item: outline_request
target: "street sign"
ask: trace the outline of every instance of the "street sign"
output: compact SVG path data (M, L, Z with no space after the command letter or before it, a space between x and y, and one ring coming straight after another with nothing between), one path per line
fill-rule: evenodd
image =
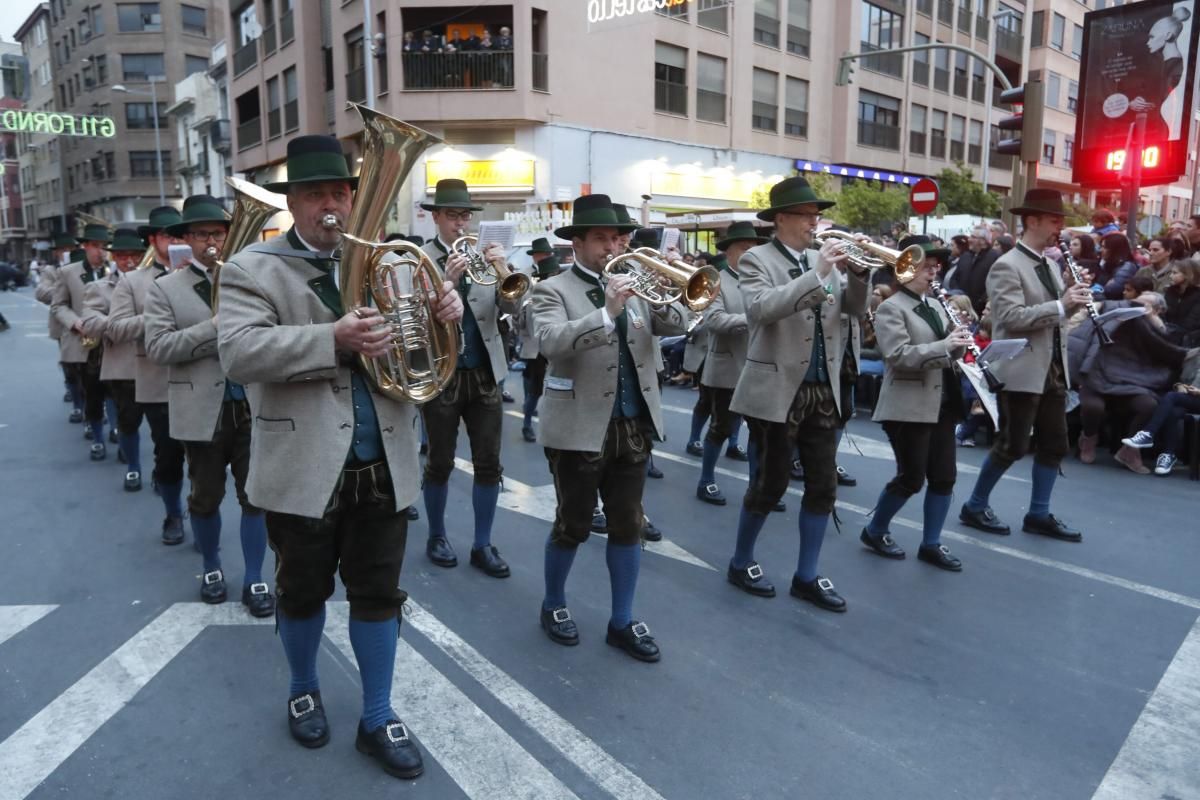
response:
M929 178L920 178L913 186L910 192L910 204L915 214L920 215L928 215L936 209L939 197L939 190L935 181Z

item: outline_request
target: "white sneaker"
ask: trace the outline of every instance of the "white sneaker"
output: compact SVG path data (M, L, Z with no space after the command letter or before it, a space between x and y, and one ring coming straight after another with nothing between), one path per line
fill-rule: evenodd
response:
M1161 476L1169 475L1177 462L1177 458L1172 454L1164 452L1158 456L1154 470L1155 474Z
M1130 437L1121 440L1123 445L1138 449L1147 449L1153 447L1154 443L1152 435L1146 431L1139 431Z

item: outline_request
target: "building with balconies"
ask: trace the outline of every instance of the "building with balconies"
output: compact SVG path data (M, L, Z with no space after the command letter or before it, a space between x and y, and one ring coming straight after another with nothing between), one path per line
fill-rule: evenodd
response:
M59 137L44 132L40 133L22 133L18 135L18 158L27 231L30 238L41 237L48 240L52 234L66 229L60 164ZM51 18L49 1L38 4L15 33L29 67L26 108L46 112L55 111L54 67L50 44Z
M32 251L28 240L23 203L17 132L0 131L0 259L24 261L28 260ZM18 43L0 42L0 110L24 108L28 97L26 90L28 83L28 64Z
M231 151L231 135L226 91L222 90L221 78L213 75L214 70L192 73L174 87L175 103L166 109L174 132L175 152L174 158L176 190L179 195L185 197L195 194L206 194L219 198L229 197L232 193L223 179L233 174ZM213 48L213 58L224 61L226 49L223 42Z

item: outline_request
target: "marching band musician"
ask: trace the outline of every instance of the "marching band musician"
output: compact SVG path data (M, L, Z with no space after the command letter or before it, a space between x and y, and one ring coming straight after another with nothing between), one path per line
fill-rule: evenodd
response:
M465 426L470 443L473 472L472 506L474 513L474 537L469 563L493 578L508 578L511 569L490 541L502 476L500 457L503 413L500 382L507 376L506 346L497 326L500 314L517 314L518 302L501 298L497 284L477 285L467 272L468 259L451 249L456 240L464 235L474 212L483 210L472 203L466 183L458 179L443 179L437 183L433 200L420 206L432 212L438 234L422 248L441 269L463 299L462 346L454 378L441 394L421 407L429 442L423 488L428 524L427 556L436 566L455 568L458 559L446 536L445 517L449 480L453 469L460 419ZM499 245L488 245L480 255L492 265L505 265L505 254Z
M1051 189L1036 188L1028 190L1022 205L1011 210L1021 219L1023 231L1019 244L992 264L987 277L987 294L992 312L995 339L1027 338L1029 345L1017 357L995 364L991 369L1006 387L997 394L1001 420L994 443L981 468L973 492L959 514L963 524L991 533L1007 536L1010 527L1001 521L989 505L990 494L1004 473L1029 450L1031 429L1036 439L1030 505L1023 522L1023 531L1071 542L1080 542L1083 536L1050 513L1051 496L1061 461L1069 451L1066 417L1066 401L1070 383L1067 367L1067 322L1071 315L1084 307L1091 294L1088 286L1076 283L1064 288L1055 268L1047 263L1042 250L1057 243L1065 217L1061 193Z
M248 488L253 503L267 509L267 527L277 559L278 629L291 673L287 718L291 735L306 748L322 747L330 737L315 664L325 622L325 606L340 571L349 604L349 636L362 678L363 712L357 728L356 749L380 760L384 770L397 777L414 778L423 771L421 754L389 703L400 616L407 595L398 588L409 524L404 509L418 496L417 409L373 390L358 363L358 356L379 357L390 351L392 334L374 308L344 309L335 255L341 234L322 223L329 214L346 226L358 180L350 176L339 140L314 134L289 141L286 180L265 187L284 194L295 224L285 235L243 249L226 263L221 273L220 356L232 379L248 383L255 397L253 452ZM459 297L447 280L436 313L439 322L457 321L462 313ZM360 196L360 202L385 202L382 198Z
M104 389L100 376L103 344L88 348L83 343L83 324L85 285L104 277L106 270L105 246L109 240L108 227L98 224L88 224L80 241L85 257L59 269L54 285L52 312L63 329L60 341L61 359L71 373L73 383L81 390L85 418L91 433L90 459L96 461L103 460L107 457L104 441Z
M537 338L533 329L533 316L530 298L524 298L517 320L521 343L521 358L525 365L523 376L524 395L522 436L526 442L536 442L536 436L532 424L532 419L543 390L546 360L538 350ZM552 247L547 238L534 239L531 248L525 253L533 258L538 283L562 272Z
M842 264L848 259L839 242L825 242L819 251L810 249L821 211L835 203L818 198L804 177L790 177L771 187L770 206L757 215L777 227L773 241L750 250L739 261L740 284L745 303L750 335L746 365L735 389L731 410L747 418L759 455L755 479L744 496L734 553L727 573L730 583L756 596L774 597L775 591L754 559L754 545L769 513L787 490L793 450L798 448L804 474L805 489L799 517L800 549L797 568L791 583L791 594L830 611L845 612L846 604L829 580L816 574L820 550L836 497L836 449L842 399L838 383L845 350L839 318L842 313L859 316L866 310L868 270ZM844 284L835 267L849 271Z
M47 306L52 306L54 290L60 274L59 270L66 264L71 252L77 247L77 240L72 236L60 233L54 235L50 262L41 268L35 292L35 299ZM63 373L66 390L64 402L72 402L72 411L69 418L70 423L81 423L83 418L82 390L74 383L74 374L61 359L61 348L62 326L54 314L50 313L48 317L48 334L59 346L60 355L59 364Z
M107 328L109 339L117 343L131 342L135 347L134 370L134 398L148 423L154 447L153 480L164 505L165 515L161 530L161 543L170 546L181 544L185 538L182 504L185 454L183 444L170 436L168 393L168 369L147 356L144 314L146 298L151 286L168 271L168 249L170 244L182 242L165 230L181 221L180 212L170 205L152 209L147 225L138 226L137 233L154 248L153 263L146 268L128 272L113 290Z
M251 414L243 386L226 378L217 355L217 333L214 318L214 269L228 231L229 221L219 201L209 195L193 195L185 200L181 221L166 228L166 234L185 239L192 250L192 264L154 280L147 294L143 316L148 356L168 369L169 435L184 445L191 485L188 503L192 526L203 560L201 600L214 605L226 601L227 591L219 553L222 523L220 505L225 493L226 467L232 472L241 509L240 536L245 566L241 598L251 616L268 617L274 613L274 600L261 574L266 545L266 531L262 510L250 503L245 488L251 453Z
M574 267L556 279L539 283L533 292L533 310L539 346L548 363L541 417L541 434L556 489L556 518L545 549L545 593L539 622L551 640L562 645L578 645L579 633L566 604L565 586L578 546L588 539L597 491L603 501L608 535L606 554L613 603L605 641L641 661L658 661L661 653L646 625L633 619L632 608L640 562L643 527L642 497L652 436L663 433L654 335L682 333L688 313L677 303L652 310L644 301L634 298L630 275L601 276L605 263L620 251L619 238L633 227L620 224L608 196L596 194L575 199L572 225L556 230L556 236L573 241Z
M145 250L142 240L133 228L119 228L114 232L112 242L108 247L116 267L106 278L88 283L85 289L85 308L82 327L84 335L104 342L100 378L116 407L116 417L109 422L117 429L119 449L126 459L127 469L124 481L124 490L132 492L141 490L140 431L143 414L135 399L135 366L134 349L131 342L115 342L108 334L112 298L118 285L136 268Z
M913 235L899 241L901 251L917 243L927 254L913 274L897 274L899 290L877 308L874 325L878 345L885 363L885 374L873 419L881 423L894 451L898 471L881 493L872 518L860 536L862 542L881 556L903 560L906 552L895 543L889 529L890 522L911 496L917 494L928 479L924 502L923 535L917 558L948 571L961 571L961 563L941 542L942 528L950 508L956 475L956 442L953 430L963 414L961 385L954 367L972 340L972 334L949 317L939 301L930 301L930 283L937 278L940 255L949 251L935 249L927 236Z

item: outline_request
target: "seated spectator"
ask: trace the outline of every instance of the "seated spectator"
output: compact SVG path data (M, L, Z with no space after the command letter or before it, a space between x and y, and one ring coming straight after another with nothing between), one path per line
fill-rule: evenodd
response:
M1145 293L1154 291L1152 278L1136 275L1125 285L1123 292L1123 299L1129 301L1134 300Z
M1138 450L1152 450L1157 444L1162 448L1157 458L1154 473L1160 476L1169 475L1177 462L1177 455L1181 441L1183 415L1200 411L1200 359L1189 359L1192 373L1185 382L1177 383L1172 391L1164 395L1144 429L1129 437L1122 440L1123 446ZM1200 454L1192 453L1191 458L1198 458Z
M1116 218L1112 211L1105 208L1100 208L1095 211L1090 219L1093 226L1091 233L1098 236L1103 237L1111 233L1119 232L1120 229L1116 223Z
M991 427L991 420L983 406L974 385L964 375L959 377L966 415L964 421L956 425L956 439L959 445L968 448L976 446L975 436L980 427ZM981 353L992 341L992 323L989 304L984 310L984 314L975 325L974 336L975 343ZM965 362L974 364L975 358L968 352L964 357Z
M1177 237L1156 237L1149 240L1147 247L1149 264L1139 269L1137 275L1150 278L1153 284L1152 291L1163 293L1172 283L1170 276L1172 262L1187 258L1185 242Z
M1121 300L1125 284L1136 274L1138 267L1133 260L1129 240L1121 233L1109 233L1102 238L1099 272L1104 281L1103 294L1106 299Z
M1194 347L1200 345L1200 265L1193 258L1172 262L1170 273L1171 285L1164 293L1167 309L1164 319L1167 324L1167 336L1175 343L1185 347Z

